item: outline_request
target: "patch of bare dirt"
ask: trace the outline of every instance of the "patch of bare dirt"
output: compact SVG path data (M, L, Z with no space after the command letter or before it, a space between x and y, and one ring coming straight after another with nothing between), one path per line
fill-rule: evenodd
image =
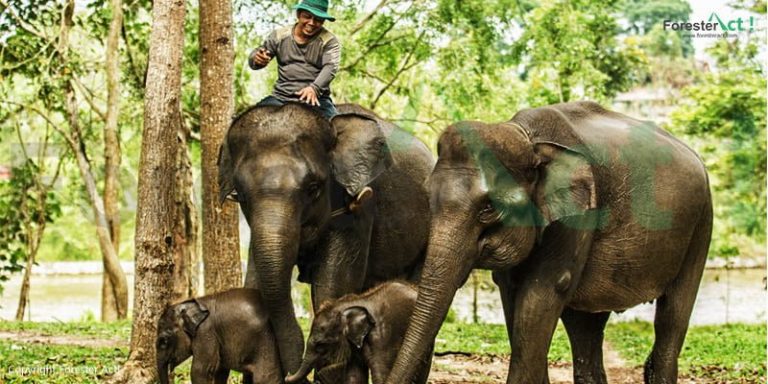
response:
M509 357L452 355L438 356L434 358L429 380L429 384L501 384L506 383L509 361ZM607 343L604 348L604 362L609 383L624 384L643 384L643 379L642 367L630 367ZM558 384L573 383L572 363L550 363L549 372L550 384ZM688 383L689 381L682 380L678 383Z
M26 343L45 344L70 345L85 347L96 348L104 347L105 348L112 348L127 347L128 343L124 340L116 339L103 339L79 336L65 335L54 335L25 331L10 332L6 331L0 331L0 339L17 341Z

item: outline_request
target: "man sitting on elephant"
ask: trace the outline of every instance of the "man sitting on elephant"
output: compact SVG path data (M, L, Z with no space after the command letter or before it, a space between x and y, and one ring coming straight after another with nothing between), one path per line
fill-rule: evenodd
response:
M282 105L289 101L298 101L307 103L318 109L326 118L331 119L337 112L330 96L330 84L339 68L341 49L338 39L329 31L322 26L326 20L335 21L335 18L328 14L328 0L303 0L293 8L297 11L297 23L274 30L262 44L251 53L248 62L252 69L257 70L265 67L273 57L277 57L278 65L278 79L271 94L259 102L258 105Z

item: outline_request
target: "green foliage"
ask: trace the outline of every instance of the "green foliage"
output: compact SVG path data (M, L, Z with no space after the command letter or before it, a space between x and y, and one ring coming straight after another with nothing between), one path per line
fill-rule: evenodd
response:
M685 48L685 40L680 37L680 33L673 31L664 31L661 24L656 24L645 36L635 37L640 47L648 56L648 66L645 81L655 88L665 88L680 89L689 85L696 79L698 72L691 57L686 57Z
M585 98L599 100L605 100L618 92L626 90L639 80L639 74L645 63L645 55L638 47L630 44L632 40L621 44L617 41L618 25L611 12L615 11L615 2L572 1L542 1L540 6L531 12L524 32L514 45L513 56L525 64L527 69L526 77L530 78L529 104L536 106Z
M664 20L679 22L689 21L692 10L688 1L684 0L623 0L618 3L622 13L629 25L628 31L638 35L646 35L650 33L654 30L661 30ZM687 57L693 56L694 49L691 37L687 35L680 40L679 33L673 31L669 31L664 34L670 38L677 38L680 44L680 53Z
M685 343L679 360L681 373L702 379L710 379L720 382L759 382L764 382L766 377L766 328L764 324L749 325L741 324L732 324L720 326L697 326L689 328ZM653 345L654 332L652 323L642 322L608 324L606 331L606 338L619 353L632 364L638 366L643 364Z
M7 181L0 181L0 293L2 293L2 283L8 280L11 274L21 271L31 252L31 238L39 235L35 232L40 225L52 222L61 212L60 204L54 192L42 189L39 183L40 169L32 160L28 160L21 165L12 168L12 177Z
M716 219L719 225L715 226L715 251L727 255L738 252L736 237L740 235L750 236L760 241L765 241L766 221L766 130L766 87L765 70L758 57L760 43L756 40L736 41L720 40L707 51L716 59L717 70L703 76L701 82L684 90L684 97L679 108L673 112L669 129L699 138L700 150L706 161L715 195Z

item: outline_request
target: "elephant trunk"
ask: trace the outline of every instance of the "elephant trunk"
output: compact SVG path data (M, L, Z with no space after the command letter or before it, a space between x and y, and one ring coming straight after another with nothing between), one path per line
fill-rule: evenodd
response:
M403 343L386 383L391 384L411 383L417 373L417 369L431 357L427 355L448 312L450 305L457 290L466 280L471 270L476 251L475 242L471 237L467 242L467 234L460 235L459 231L441 231L433 226L422 276L419 285L417 299Z
M257 209L258 214L251 216L250 262L254 265L256 279L264 302L270 314L270 323L274 330L282 365L284 372L292 372L297 370L301 361L304 344L302 332L296 319L291 294L291 279L293 267L296 263L298 253L300 226L298 216L293 214L294 209L286 204L272 204L268 209Z
M303 379L307 377L310 372L314 367L317 358L305 358L297 372L286 377L285 380L286 384L300 383Z
M169 384L169 376L171 371L173 367L166 359L158 358L157 361L157 365L158 379L160 384Z

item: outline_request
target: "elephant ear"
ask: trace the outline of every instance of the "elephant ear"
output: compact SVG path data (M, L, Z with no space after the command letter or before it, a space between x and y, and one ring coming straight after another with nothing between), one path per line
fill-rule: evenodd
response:
M349 114L335 116L331 122L337 133L337 142L331 153L331 158L333 173L336 181L344 187L348 194L355 196L366 186L392 165L393 161L385 135L379 122L373 118L357 114Z
M355 345L358 349L361 348L366 337L375 324L373 319L365 308L358 306L354 306L343 311L342 316L344 326L343 333L351 343Z
M597 207L596 187L592 168L586 157L581 153L551 142L541 142L534 145L534 149L540 162L538 166L540 173L534 198L546 222L551 223L567 217L583 215L589 210Z
M210 312L207 307L195 299L194 299L183 302L179 306L180 315L183 321L184 331L191 337L195 337L197 330L201 324L208 316Z
M225 137L219 151L217 164L219 168L218 178L219 192L219 200L220 204L235 190L234 181L234 166L227 142L227 138Z

